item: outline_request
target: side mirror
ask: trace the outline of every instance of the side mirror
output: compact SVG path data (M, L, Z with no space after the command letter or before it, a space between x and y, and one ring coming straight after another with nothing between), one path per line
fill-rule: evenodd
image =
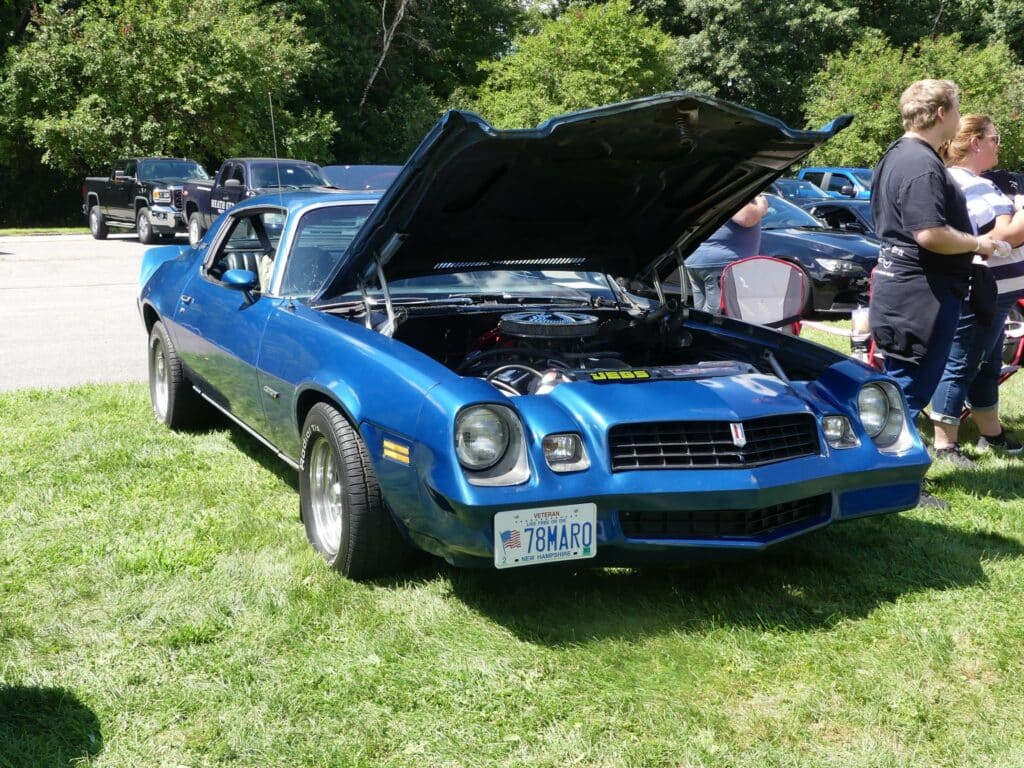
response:
M851 185L842 185L839 190L840 194L849 197L855 197L856 193L855 188Z
M258 277L256 273L245 269L231 269L224 272L221 277L222 284L230 288L247 292L253 290L256 286L258 282Z
M237 179L232 178L226 180L223 184L224 187L230 187L234 188L242 186L242 182Z
M257 273L244 269L232 269L224 272L221 277L221 281L226 287L243 292L248 303L251 304L256 302L252 292L257 287L259 279Z

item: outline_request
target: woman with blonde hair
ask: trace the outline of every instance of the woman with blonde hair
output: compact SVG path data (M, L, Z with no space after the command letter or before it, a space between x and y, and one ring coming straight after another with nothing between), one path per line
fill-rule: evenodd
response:
M960 121L958 87L949 80L921 80L910 85L899 98L905 133L887 149L875 169L871 201L873 219L882 244L872 278L872 295L869 308L870 324L875 344L884 356L886 372L903 388L913 419L931 400L948 358L963 299L967 293L973 253L986 257L1010 247L992 236L972 234L963 193L951 178L937 152L939 147L956 136Z
M998 379L1002 364L1003 327L1009 309L1024 292L1024 264L1020 262L1021 252L1017 250L1008 256L994 255L986 261L976 259L976 264L984 264L996 281L998 296L994 307L978 307L979 296L963 304L949 357L931 402L931 418L935 426L934 450L937 458L945 458L962 468L971 468L975 463L960 452L958 437L961 414L966 403L980 432L978 448L984 450L992 448L1011 454L1021 453L1022 445L1003 431L998 414ZM1024 212L991 181L981 175L997 166L1000 143L1000 134L989 115L969 114L961 117L958 133L939 149L952 177L964 194L973 231L977 235L986 235L1006 241L1015 248L1024 244Z

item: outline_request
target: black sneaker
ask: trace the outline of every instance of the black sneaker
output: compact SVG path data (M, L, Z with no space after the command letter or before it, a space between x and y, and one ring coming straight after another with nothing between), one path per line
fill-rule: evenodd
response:
M1011 455L1019 454L1024 449L1024 445L1002 430L999 435L990 437L981 435L977 443L977 450L982 451L993 449L999 452Z
M936 461L943 461L951 464L959 469L970 470L976 468L977 463L966 455L962 453L958 444L954 444L948 447L937 449L932 449L930 453Z

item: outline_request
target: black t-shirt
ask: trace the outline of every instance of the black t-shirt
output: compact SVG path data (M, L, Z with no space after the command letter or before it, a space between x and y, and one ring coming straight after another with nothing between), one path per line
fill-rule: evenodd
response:
M915 231L948 225L955 229L970 233L972 229L963 193L947 171L939 156L931 146L920 139L903 137L890 146L875 169L871 200L872 213L879 237L894 249L890 257L905 269L932 274L967 278L973 253L954 255L938 254L919 246L912 236Z

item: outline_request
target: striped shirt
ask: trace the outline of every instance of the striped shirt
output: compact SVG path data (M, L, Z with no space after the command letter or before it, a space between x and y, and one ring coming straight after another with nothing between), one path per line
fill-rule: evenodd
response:
M1015 211L1013 201L1008 197L991 181L960 167L950 167L949 173L963 192L966 200L968 213L975 234L990 231L998 216L1013 215ZM990 268L996 280L1000 296L1007 296L1011 294L1024 294L1024 246L1016 248L1006 257L991 256L987 261L976 255L974 262L984 264Z

